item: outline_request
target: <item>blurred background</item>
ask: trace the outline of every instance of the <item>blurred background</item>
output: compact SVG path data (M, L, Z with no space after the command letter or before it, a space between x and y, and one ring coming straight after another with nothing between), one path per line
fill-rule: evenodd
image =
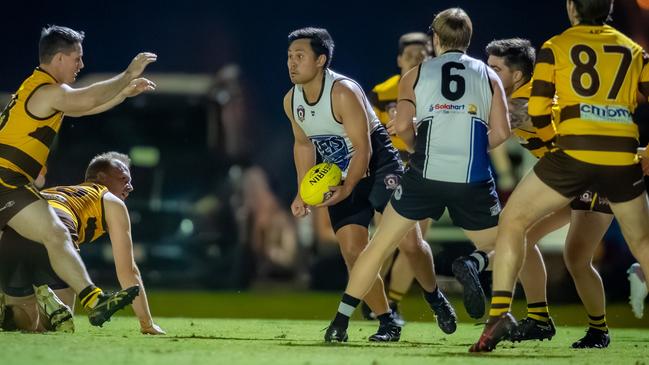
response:
M5 3L2 10L3 52L0 61L0 101L3 105L37 64L37 46L41 28L51 23L85 31L84 54L85 69L79 74L79 86L120 73L140 50L158 53L158 61L149 67L145 75L159 85L155 92L132 99L104 114L80 118L66 118L49 160L46 186L81 183L87 162L96 154L112 149L130 154L133 161L132 173L135 190L128 199L137 259L147 287L161 289L232 290L281 288L291 290L342 290L346 282L346 271L324 211L315 211L311 217L296 221L288 208L297 190L292 154L293 135L281 105L283 96L292 87L286 71L287 34L303 26L327 27L336 42L332 68L359 81L367 91L398 71L396 60L399 35L413 31L426 31L434 13L452 6L462 6L472 18L475 33L468 54L485 60L484 46L494 38L527 37L536 46L568 27L564 0L550 0L534 3L510 0L483 2L474 1L324 2L239 2L191 1L69 1L32 4L14 1ZM602 243L596 258L610 301L625 301L628 291L625 270L634 261L614 224ZM450 276L450 264L455 257L473 250L469 242L444 218L430 229L428 239L435 253L438 273ZM562 232L558 232L541 243L549 269L549 301L572 302L578 300L561 258ZM649 47L649 12L646 0L617 0L612 24L645 47ZM104 240L83 248L82 253L93 277L100 283L116 284L110 244ZM507 147L517 178L524 174L532 162L529 155L514 142ZM649 115L645 104L637 112L643 144L647 144ZM501 194L508 195L512 184L501 184ZM458 289L448 280L449 290Z

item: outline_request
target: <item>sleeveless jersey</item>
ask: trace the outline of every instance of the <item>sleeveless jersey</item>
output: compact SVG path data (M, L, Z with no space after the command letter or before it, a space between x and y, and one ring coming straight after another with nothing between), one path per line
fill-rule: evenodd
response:
M354 153L354 148L344 129L343 124L337 120L333 112L332 97L332 90L334 83L340 80L348 80L358 84L353 80L327 69L324 73L323 82L320 94L317 100L311 104L307 102L301 85L295 85L292 98L292 109L294 119L314 145L322 160L337 164L343 172L343 178L346 177L350 161ZM368 129L371 134L381 126L381 125L365 95L364 96L365 109L368 116Z
M385 81L375 86L369 96L375 112L381 123L385 126L396 114L396 105L398 97L398 87L401 76L399 75L394 75ZM400 151L407 151L407 147L404 141L397 136L389 136L394 147Z
M530 127L520 127L512 129L512 133L518 137L520 144L536 157L541 158L546 153L550 151L553 143L544 141L539 137L535 128L532 126ZM532 82L530 81L513 92L510 99L523 99L527 101L529 100L531 94Z
M41 193L48 201L51 206L68 214L72 219L74 227L68 227L77 233L78 237L75 241L77 245L94 241L105 233L106 229L103 200L104 194L109 191L105 186L93 183L81 183L83 184L72 186L64 186L54 187L42 190Z
M482 62L472 58L459 51L450 51L440 56L423 62L419 67L419 73L414 89L416 101L417 134L415 152L410 160L413 168L421 172L423 177L428 179L447 182L468 183L492 180L488 151L488 118L491 108L492 92L487 66Z
M55 112L46 118L40 118L31 114L26 107L30 98L37 89L45 85L58 83L55 78L40 68L36 68L32 75L24 81L0 116L0 167L8 168L34 180L44 166L48 157L51 145L59 130L63 116L63 112Z
M553 137L552 118L552 99L556 97L559 109L559 117L553 122L556 127L556 146L575 159L588 163L600 165L622 166L636 163L636 149L638 145L638 129L632 117L637 104L637 90L649 91L649 59L640 46L617 30L609 26L576 25L545 42L538 54L529 106L529 113L540 137L547 141Z

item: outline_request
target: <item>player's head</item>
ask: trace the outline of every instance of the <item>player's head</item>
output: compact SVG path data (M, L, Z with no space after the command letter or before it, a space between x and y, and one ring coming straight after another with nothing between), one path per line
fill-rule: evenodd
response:
M611 19L610 16L613 10L613 4L614 0L567 0L566 4L568 15L572 25L580 24L589 25L603 25Z
M510 92L530 81L532 76L535 59L535 50L532 46L529 40L518 38L511 38L491 41L486 47L486 52L488 56L488 64L497 74L501 80L505 89Z
M87 168L85 176L85 180L89 182L94 182L106 186L110 192L124 201L133 190L131 183L130 168L130 159L127 155L112 151L95 156L90 162Z
M437 56L441 52L449 50L455 50L466 51L470 43L472 32L472 23L466 12L460 8L450 8L436 14L430 27L429 32L433 33L433 46Z
M329 67L333 56L334 47L334 43L332 38L326 29L318 28L309 27L296 30L288 34L288 55L287 64L291 81L295 84L303 84L313 79L320 71Z
M429 38L425 33L415 32L402 35L399 40L397 63L400 69L402 75L409 70L413 68L423 61L428 54L427 45Z
M84 39L84 32L80 31L76 31L66 27L52 25L42 29L39 44L39 61L42 66L47 66L49 72L54 72L53 76L60 82L65 83L70 83L74 82L78 73L84 66L82 58L83 54L82 43Z

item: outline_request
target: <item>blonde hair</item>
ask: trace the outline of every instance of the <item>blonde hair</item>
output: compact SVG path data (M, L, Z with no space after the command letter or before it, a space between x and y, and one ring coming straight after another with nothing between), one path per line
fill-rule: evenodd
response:
M438 36L441 47L451 49L466 50L469 46L472 34L472 23L467 13L462 8L450 8L438 13L434 18L430 29Z

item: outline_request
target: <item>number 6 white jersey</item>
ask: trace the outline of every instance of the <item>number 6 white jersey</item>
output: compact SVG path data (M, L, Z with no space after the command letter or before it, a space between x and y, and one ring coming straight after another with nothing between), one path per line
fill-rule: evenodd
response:
M487 65L458 51L450 51L440 56L423 62L419 67L419 75L414 87L416 102L417 134L415 152L411 159L411 166L426 179L448 182L467 183L486 181L492 179L488 151L488 120L493 92L489 77Z

